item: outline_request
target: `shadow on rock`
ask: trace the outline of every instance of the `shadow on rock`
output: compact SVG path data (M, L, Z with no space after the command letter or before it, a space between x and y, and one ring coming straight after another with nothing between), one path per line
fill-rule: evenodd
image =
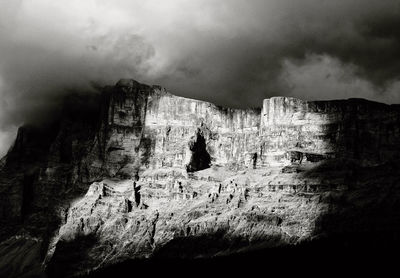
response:
M343 185L341 189L332 190L322 193L320 200L327 205L327 210L316 219L314 234L320 237L330 241L332 246L339 246L343 248L358 249L362 249L367 250L372 248L384 250L395 246L399 246L400 240L400 178L398 174L400 170L399 164L390 162L377 166L363 167L353 163L341 163L342 167L333 167L330 165L328 170L325 165L304 173L307 176L321 176L321 172L325 173L329 176L341 173L343 177Z
M95 265L88 265L90 262L91 255L89 251L98 243L98 239L93 235L86 236L80 236L71 241L59 241L55 252L50 262L47 267L46 272L49 277L71 277L79 273L84 274L86 270L95 267Z

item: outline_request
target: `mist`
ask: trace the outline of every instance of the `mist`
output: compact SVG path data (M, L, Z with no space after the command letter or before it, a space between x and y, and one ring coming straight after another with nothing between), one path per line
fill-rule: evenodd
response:
M158 1L153 0L141 1L119 0L115 1L91 0L86 1L14 0L1 0L0 8L0 157L6 152L15 136L16 130L21 124L47 117L62 97L72 92L95 93L99 87L117 82L121 78L132 78L144 83L161 85L174 94L213 102L219 105L235 107L260 107L262 99L278 95L296 97L309 100L321 100L357 97L388 103L400 103L400 28L400 0L301 0L271 0L267 1L221 0L188 1L180 0Z

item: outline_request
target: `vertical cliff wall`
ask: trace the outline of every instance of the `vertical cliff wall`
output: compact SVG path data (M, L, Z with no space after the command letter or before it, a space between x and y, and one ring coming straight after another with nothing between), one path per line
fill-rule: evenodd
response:
M106 139L106 169L111 170L110 175L120 174L129 175L148 168L173 167L184 168L190 166L193 154L190 145L200 137L205 141L205 150L210 156L212 164L221 165L231 164L241 166L249 165L252 156L258 149L257 140L260 122L260 114L258 109L250 110L245 110L222 108L206 102L175 96L168 93L160 87L149 87L127 80L119 81L117 86L109 89L110 104L108 108L108 119L103 130L107 130Z
M229 165L238 169L246 167L266 167L274 165L287 165L294 162L317 162L326 158L341 157L360 159L365 163L381 163L389 159L398 159L398 152L394 147L399 141L399 108L358 99L335 101L310 102L287 97L276 97L264 100L262 110L254 109L243 110L218 107L210 103L175 96L158 87L148 87L126 80L118 83L112 90L108 117L109 139L106 151L110 160L117 162L114 168L114 173L120 171L127 174L148 168L175 167L181 168L189 165L193 154L188 145L199 136L205 139L207 153L210 155L212 165Z
M391 106L360 99L309 102L287 97L276 97L264 100L263 104L260 134L262 159L271 164L297 161L314 162L328 158L339 157L359 160L360 163L371 164L379 164L391 160L399 159L399 152L398 148L400 135L400 110L398 105Z

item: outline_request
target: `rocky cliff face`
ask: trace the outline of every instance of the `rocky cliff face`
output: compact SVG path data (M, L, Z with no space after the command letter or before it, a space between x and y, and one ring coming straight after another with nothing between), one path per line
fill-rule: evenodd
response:
M1 272L10 275L40 273L44 269L53 276L73 276L131 259L146 258L185 258L210 257L273 247L296 245L325 238L345 238L341 242L348 242L352 235L373 235L391 240L400 230L399 200L400 108L358 99L317 102L308 102L292 98L278 97L264 100L262 109L241 110L218 107L210 103L171 95L161 87L144 85L132 80L121 80L114 86L106 87L101 95L69 98L59 120L45 127L24 127L20 129L14 145L6 156L0 172L0 218L2 222L0 256L12 255L0 265Z

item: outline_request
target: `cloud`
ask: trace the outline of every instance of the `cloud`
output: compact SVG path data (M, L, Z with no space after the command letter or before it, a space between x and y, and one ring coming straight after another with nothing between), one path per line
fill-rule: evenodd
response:
M283 68L279 78L282 88L284 88L288 95L309 100L325 100L355 98L364 98L381 102L390 103L400 103L400 81L392 82L387 86L383 87L379 87L372 82L358 76L357 73L360 70L352 64L346 64L335 58L325 55L313 55L307 55L305 59L297 60L292 60L288 59L283 62Z
M362 97L385 102L398 102L400 59L400 2L396 0L301 0L219 0L178 0L158 1L154 0L138 1L73 0L63 1L39 0L2 0L0 6L0 133L25 122L43 118L58 104L61 97L71 91L82 91L93 92L93 83L102 85L115 83L118 79L130 77L146 83L163 85L176 94L211 101L221 105L238 107L259 106L262 99L275 95L294 95L301 98L320 99Z

